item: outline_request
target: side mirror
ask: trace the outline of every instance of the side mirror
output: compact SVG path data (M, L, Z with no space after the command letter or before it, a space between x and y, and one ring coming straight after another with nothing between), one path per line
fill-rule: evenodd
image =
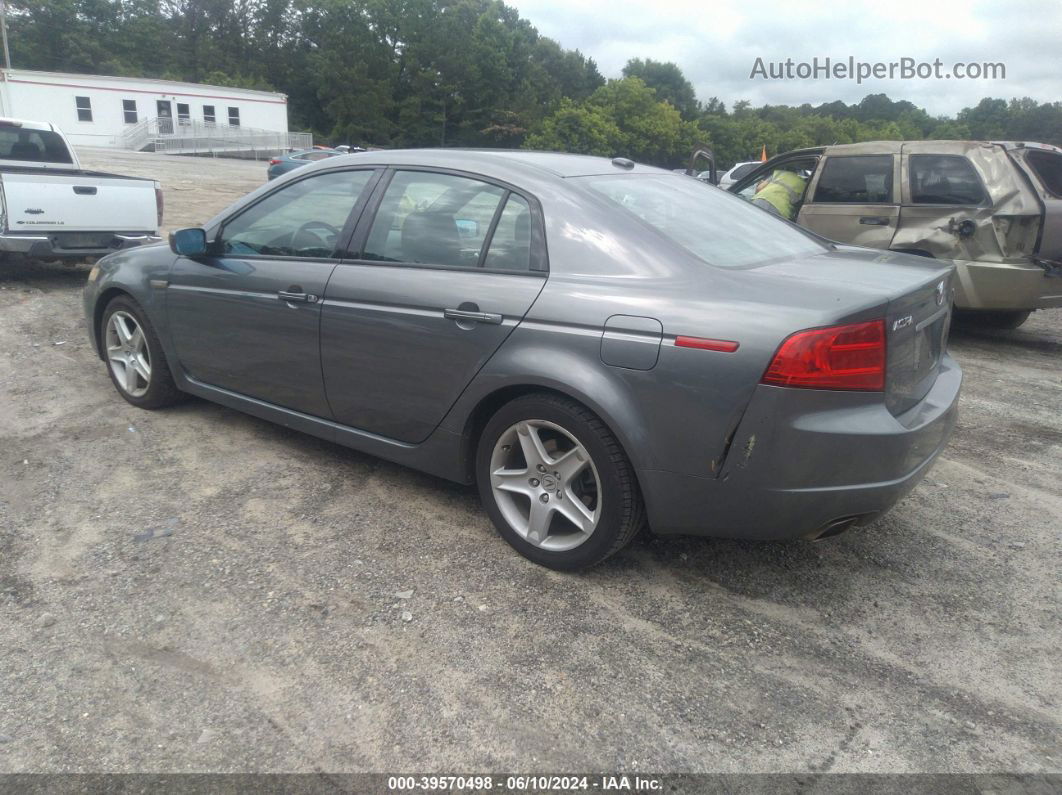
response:
M169 240L171 250L177 255L193 258L203 256L207 253L207 243L205 230L201 228L183 228L170 233Z

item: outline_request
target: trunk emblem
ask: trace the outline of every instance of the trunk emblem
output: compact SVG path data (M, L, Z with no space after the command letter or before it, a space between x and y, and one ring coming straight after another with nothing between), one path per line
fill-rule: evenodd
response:
M895 331L910 326L913 322L913 316L909 315L893 321L892 330Z
M936 303L939 307L943 304L945 295L945 284L943 280L935 287L935 297Z
M35 215L39 215L44 213L43 209L32 208L28 208L23 211L27 214Z

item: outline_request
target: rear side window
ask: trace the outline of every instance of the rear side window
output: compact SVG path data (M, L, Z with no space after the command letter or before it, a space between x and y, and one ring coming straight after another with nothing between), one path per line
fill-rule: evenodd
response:
M977 205L983 203L986 197L982 184L973 166L967 158L959 155L939 155L915 154L909 156L909 177L912 202L916 204Z
M893 157L889 155L873 155L869 156L834 156L827 159L818 183L813 201L819 203L879 204L892 202L893 188Z
M1026 161L1033 170L1046 190L1053 196L1062 198L1062 155L1054 152L1031 150L1026 153Z
M61 137L55 132L44 130L25 130L5 128L0 130L0 160L8 160L72 164L72 158L69 150Z
M397 171L389 185L374 219L362 257L367 260L455 267L478 267L484 244L496 212L506 192L503 188L477 180L453 175L427 172Z
M335 257L339 237L355 204L373 175L371 169L325 173L288 184L252 206L224 225L219 246L224 254L239 256L257 255L311 258Z
M532 218L531 211L527 201L521 197L514 194L510 194L500 215L485 258L484 267L490 269L526 271L530 269L531 261L531 240Z

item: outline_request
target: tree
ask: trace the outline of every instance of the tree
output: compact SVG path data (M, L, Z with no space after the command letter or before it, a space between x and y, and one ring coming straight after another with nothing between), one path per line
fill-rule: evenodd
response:
M693 86L685 77L680 68L672 62L661 62L650 59L633 58L627 62L622 71L623 77L634 77L639 79L647 86L655 91L658 99L669 103L677 109L685 120L691 120L696 117L699 107Z

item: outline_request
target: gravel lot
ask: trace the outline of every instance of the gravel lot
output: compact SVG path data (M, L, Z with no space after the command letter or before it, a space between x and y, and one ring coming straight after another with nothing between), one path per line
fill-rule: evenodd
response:
M818 544L646 538L598 569L573 577L525 563L496 536L472 491L203 402L149 414L120 400L87 344L79 299L87 267L6 264L0 273L0 771L676 771L1055 772L1060 770L1059 532L1062 527L1062 311L1039 313L1017 332L953 332L951 347L967 373L959 428L947 453L915 492L879 523ZM162 179L170 228L197 223L264 180L265 164L96 151L84 152L85 165Z

